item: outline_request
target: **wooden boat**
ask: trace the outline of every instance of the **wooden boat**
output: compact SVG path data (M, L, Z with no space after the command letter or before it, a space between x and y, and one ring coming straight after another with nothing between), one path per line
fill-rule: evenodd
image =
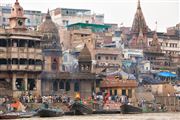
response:
M70 112L71 110L74 114L75 115L81 115L92 114L93 112L92 108L88 107L88 106L78 102L74 102L70 107Z
M138 107L137 107L130 105L124 104L120 106L120 110L122 114L129 114L142 113L142 109Z
M20 118L30 118L34 116L35 116L36 112L21 112L20 114Z
M40 109L38 112L38 115L41 117L58 117L63 115L64 114L62 110L58 109L48 109L50 108L46 109L48 108L42 108L44 109Z
M17 113L2 113L4 114L0 114L0 119L15 119L20 118L20 115Z

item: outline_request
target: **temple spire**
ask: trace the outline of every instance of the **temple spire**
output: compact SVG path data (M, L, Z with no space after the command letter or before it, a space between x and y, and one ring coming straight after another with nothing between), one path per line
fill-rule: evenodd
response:
M137 8L140 9L141 9L140 2L140 0L138 0L138 4Z
M18 0L16 0L15 4L19 4Z
M50 13L48 8L48 10L46 16L46 20L49 19L51 19Z
M140 31L141 28L143 33L143 34L147 33L148 29L148 27L147 27L145 19L140 5L140 0L138 0L137 8L134 18L132 26L131 32L134 33L138 34Z

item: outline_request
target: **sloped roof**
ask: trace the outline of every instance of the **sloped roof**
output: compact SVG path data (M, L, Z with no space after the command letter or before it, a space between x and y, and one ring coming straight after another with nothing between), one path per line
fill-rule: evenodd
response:
M91 61L91 54L87 46L86 47L86 43L85 45L81 52L80 53L79 57L78 58L79 61Z

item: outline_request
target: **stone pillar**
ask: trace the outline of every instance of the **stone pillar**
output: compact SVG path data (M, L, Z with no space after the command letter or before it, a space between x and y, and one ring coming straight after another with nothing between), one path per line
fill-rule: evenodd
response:
M12 91L17 90L16 87L16 74L13 74L12 83L12 90L14 90Z
M36 88L36 95L41 95L41 80L37 78L36 81L36 86L35 84Z
M24 83L25 91L29 90L28 89L28 76L29 75L25 74L24 79Z

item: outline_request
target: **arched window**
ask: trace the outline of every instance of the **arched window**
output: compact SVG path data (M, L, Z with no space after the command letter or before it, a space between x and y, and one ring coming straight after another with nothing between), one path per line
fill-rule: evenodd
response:
M28 90L34 90L36 86L36 83L34 79L28 79Z
M80 88L79 87L79 82L75 82L74 85L74 90L75 92L79 92Z
M25 87L24 82L22 78L17 78L16 81L16 86L17 90L21 91L25 90Z
M51 68L53 69L51 70L57 70L58 68L57 60L55 59L53 59Z
M70 91L70 82L68 80L66 83L66 91Z
M59 89L64 89L64 82L62 81L60 81L59 85Z
M58 89L58 85L57 81L54 81L53 84L53 91L57 91Z

